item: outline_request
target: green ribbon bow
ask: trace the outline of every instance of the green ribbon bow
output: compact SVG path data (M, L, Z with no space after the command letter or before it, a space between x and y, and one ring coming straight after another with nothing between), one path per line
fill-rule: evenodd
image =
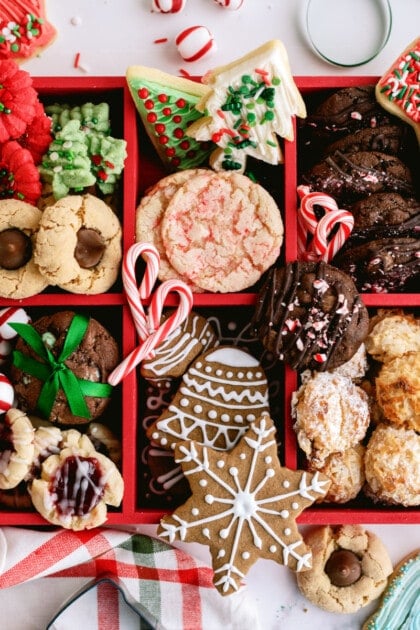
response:
M109 397L113 387L107 383L100 383L78 378L64 362L77 349L85 334L90 320L82 315L76 314L73 318L70 325L59 357L56 359L44 342L39 334L30 324L9 324L24 340L45 362L40 362L16 350L13 351L13 364L22 371L44 382L37 403L37 408L44 417L48 418L55 401L58 391L62 389L67 399L72 414L88 419L90 418L89 410L84 399L85 396L98 397Z

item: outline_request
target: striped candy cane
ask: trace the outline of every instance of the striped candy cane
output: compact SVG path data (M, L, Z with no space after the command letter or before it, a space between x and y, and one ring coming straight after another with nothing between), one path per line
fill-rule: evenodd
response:
M311 192L309 186L298 186L297 191L301 201L298 210L298 257L304 260L311 261L323 260L328 263L343 245L349 236L354 226L354 218L351 212L339 209L335 200L327 194L318 192ZM318 221L313 206L321 206L325 212L324 216ZM334 236L328 241L330 233L337 224L341 225ZM311 243L307 246L307 238L308 234L314 235Z
M143 342L128 355L113 371L108 378L108 384L115 386L143 360L151 355L154 349L182 323L188 316L192 308L193 302L193 297L191 289L183 282L179 280L167 280L160 285L152 297L147 319L149 331L153 330ZM159 324L166 299L170 292L178 293L179 301L177 308L165 322L159 326Z
M152 244L139 242L133 245L129 248L124 258L122 268L122 278L124 288L138 335L141 340L145 340L149 334L147 318L141 300L149 298L151 296L153 288L157 279L160 261L160 256L157 250ZM146 269L139 287L137 286L136 273L136 262L141 255L146 260Z

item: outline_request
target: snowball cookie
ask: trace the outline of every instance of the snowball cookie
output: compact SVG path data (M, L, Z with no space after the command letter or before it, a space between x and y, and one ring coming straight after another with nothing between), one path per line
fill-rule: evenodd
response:
M35 261L41 272L51 285L56 285L68 292L84 294L96 294L106 292L116 281L122 256L121 238L122 234L120 223L115 213L105 202L90 194L66 196L44 210L41 220L34 255Z
M377 402L385 418L389 421L400 426L420 432L420 350L416 352L408 352L400 357L395 358L383 364L375 382L375 389Z
M354 613L380 596L386 587L388 576L392 573L393 567L387 550L380 539L374 534L364 529L359 525L343 525L334 527L324 526L309 531L304 537L304 541L312 549L312 569L296 574L298 587L304 596L319 608L336 613Z
M42 212L31 204L14 199L0 200L0 297L5 298L21 299L33 296L43 291L48 285L49 281L40 271L35 263L34 252Z
M386 316L375 324L365 340L366 348L367 352L376 360L382 362L386 362L398 356L401 356L410 351L420 351L420 320L409 313L400 313Z
M402 505L406 507L420 505L420 435L413 430L409 430L381 423L376 428L372 434L366 448L365 459L365 468L366 482L364 490L367 495L375 501L391 504Z
M370 420L368 396L362 389L353 383L351 379L334 373L322 372L314 374L304 382L292 398L292 415L295 420L294 428L300 448L305 452L306 456L318 466L322 465L327 457L332 453L342 452L359 443L365 436Z

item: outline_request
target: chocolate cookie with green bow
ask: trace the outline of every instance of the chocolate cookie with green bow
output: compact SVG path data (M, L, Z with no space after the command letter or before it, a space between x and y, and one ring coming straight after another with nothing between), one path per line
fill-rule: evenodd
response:
M113 387L107 383L108 376L118 363L119 359L118 345L114 338L96 319L70 311L60 311L50 315L43 316L32 324L13 324L19 337L14 351L10 377L14 385L18 407L28 413L34 413L59 425L75 425L87 423L100 416L108 405Z

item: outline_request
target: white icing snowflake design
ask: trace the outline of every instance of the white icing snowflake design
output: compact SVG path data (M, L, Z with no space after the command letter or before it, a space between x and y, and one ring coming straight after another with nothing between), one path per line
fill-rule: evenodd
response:
M267 413L251 424L250 428L231 452L220 452L193 442L182 442L177 446L176 457L189 481L193 495L174 514L163 517L159 530L159 535L168 538L170 543L177 539L209 545L213 559L214 583L222 594L226 595L238 590L242 579L255 561L260 557L271 559L296 571L311 567L312 555L300 536L295 521L296 517L319 497L325 495L330 483L326 476L282 468L278 459L274 425Z

